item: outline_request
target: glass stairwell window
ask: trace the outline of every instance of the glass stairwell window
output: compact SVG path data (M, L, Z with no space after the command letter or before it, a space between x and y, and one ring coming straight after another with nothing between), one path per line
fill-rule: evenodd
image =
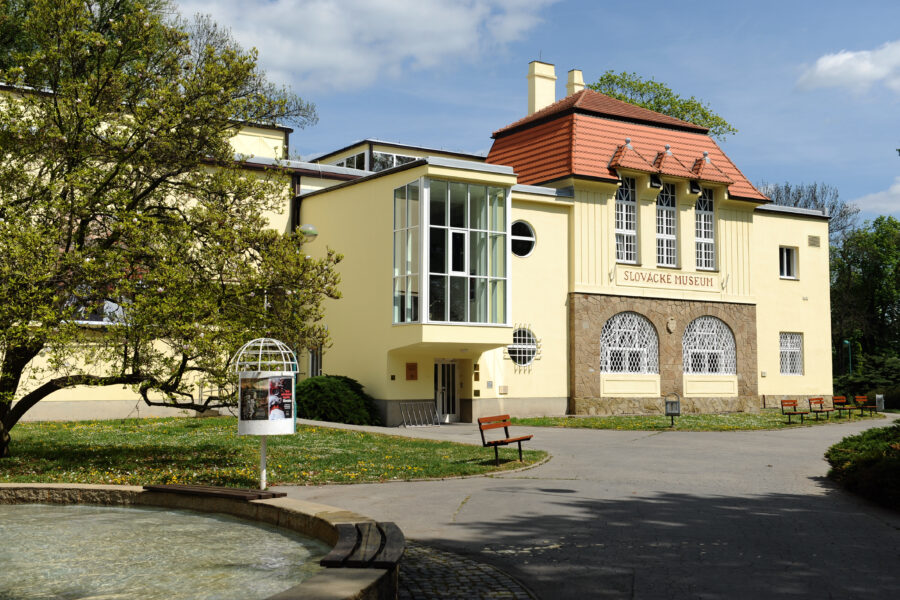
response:
M420 282L419 245L420 183L417 181L394 190L393 249L393 323L419 322L419 286Z
M508 211L506 188L430 179L428 211L429 232L428 253L428 320L434 322L506 324L507 318Z

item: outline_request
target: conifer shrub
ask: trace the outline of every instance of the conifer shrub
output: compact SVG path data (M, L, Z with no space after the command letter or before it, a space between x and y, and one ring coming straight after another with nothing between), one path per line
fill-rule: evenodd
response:
M308 378L297 383L296 390L297 414L299 418L360 425L376 425L380 423L373 399L365 393L361 384L351 378L343 376L323 375Z
M840 442L830 447L824 455L831 466L830 477L851 491L894 510L900 510L900 422L888 427L870 429L859 434L845 438Z

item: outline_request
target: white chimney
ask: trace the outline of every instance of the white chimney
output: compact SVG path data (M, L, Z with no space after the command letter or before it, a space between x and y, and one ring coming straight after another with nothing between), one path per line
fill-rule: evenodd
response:
M528 116L555 102L555 86L556 78L554 65L537 61L532 61L529 65L528 81L529 83Z
M567 97L581 91L585 88L582 71L577 69L573 69L568 72L567 87L566 85Z

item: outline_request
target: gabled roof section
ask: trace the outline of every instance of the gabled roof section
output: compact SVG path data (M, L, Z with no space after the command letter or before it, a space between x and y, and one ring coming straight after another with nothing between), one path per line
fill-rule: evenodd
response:
M653 174L721 184L727 186L730 198L762 203L770 200L756 189L709 135L707 129L612 99L591 90L583 90L496 132L494 142L487 159L490 163L511 165L519 176L518 181L523 184L538 185L570 177L613 182L619 179L618 169L629 169Z
M584 89L524 118L496 131L491 135L495 139L531 124L565 114L580 113L637 123L652 124L705 134L709 133L708 129L682 120L615 99L590 89Z

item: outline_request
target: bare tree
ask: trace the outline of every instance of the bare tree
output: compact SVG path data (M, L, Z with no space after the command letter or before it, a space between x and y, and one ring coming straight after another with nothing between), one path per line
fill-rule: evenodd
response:
M857 227L859 208L855 205L841 200L837 188L828 184L815 182L808 184L795 185L788 182L773 184L762 182L756 185L760 191L765 194L777 205L820 210L825 211L831 218L829 226L829 241L832 246L840 246L849 233Z

